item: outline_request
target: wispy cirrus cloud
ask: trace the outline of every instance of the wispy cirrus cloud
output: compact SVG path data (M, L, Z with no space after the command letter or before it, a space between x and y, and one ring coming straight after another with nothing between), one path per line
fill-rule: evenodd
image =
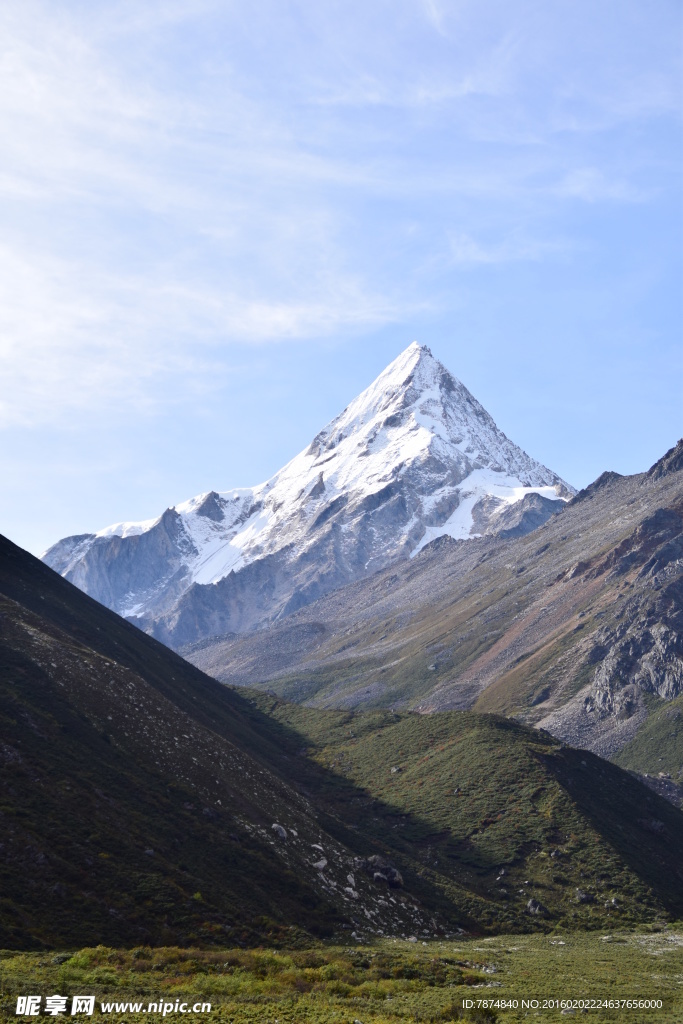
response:
M431 24L440 34L444 34L444 13L438 0L419 0L427 18Z
M681 8L675 0L553 0L372 0L250 0L117 0L89 5L82 0L5 0L0 7L0 432L0 530L39 551L58 536L124 517L146 517L193 491L267 478L412 338L424 340L469 384L516 440L537 444L538 395L552 395L552 415L543 415L543 444L533 452L576 483L590 479L580 452L591 450L594 470L643 468L647 436L661 438L680 416L671 339L680 336L680 308L668 297L679 266ZM601 453L612 434L629 453L626 462ZM621 414L628 403L641 411L634 427Z
M551 258L555 259L565 257L575 251L576 244L557 238L552 240L510 236L492 244L461 233L450 233L448 240L447 258L454 266L471 267L521 262L532 262Z
M641 203L653 198L653 187L643 187L619 178L618 176L610 177L596 167L583 167L569 171L552 188L559 197L581 200L590 203L604 202L621 203Z
M239 5L180 0L142 5L125 0L84 12L75 1L57 9L41 0L9 0L0 11L0 221L2 422L58 417L106 399L161 406L177 381L219 377L222 354L235 342L257 345L371 331L433 309L443 302L443 281L424 274L425 266L457 269L566 258L585 244L572 236L563 212L566 206L647 202L656 194L641 152L626 150L615 159L600 137L622 123L673 115L672 57L659 40L648 63L627 39L619 58L599 65L584 38L603 40L608 27L593 12L593 33L578 23L571 4L559 4L554 22L533 3L493 4L485 14L478 3L415 0L352 6L342 17L335 4L299 2L288 12L270 0L260 0L249 13ZM408 235L406 221L420 226Z
M122 275L116 277L71 264L0 246L0 427L58 422L78 411L111 410L122 402L129 408L148 413L173 400L179 389L214 390L223 384L225 339L259 345L400 321L410 310L405 300L367 293L361 282L336 276L319 282L315 293L299 300L250 297L228 288L222 290L160 276L155 280Z

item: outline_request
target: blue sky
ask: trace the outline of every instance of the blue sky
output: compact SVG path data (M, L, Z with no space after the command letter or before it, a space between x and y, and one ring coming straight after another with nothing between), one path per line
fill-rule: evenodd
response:
M277 470L413 339L425 343L478 397L509 437L579 487L607 468L626 473L645 469L683 434L682 6L678 0L552 0L343 0L221 0L130 0L45 2L4 0L0 13L0 531L36 553L65 534L89 531L121 519L148 518L200 491L258 483Z

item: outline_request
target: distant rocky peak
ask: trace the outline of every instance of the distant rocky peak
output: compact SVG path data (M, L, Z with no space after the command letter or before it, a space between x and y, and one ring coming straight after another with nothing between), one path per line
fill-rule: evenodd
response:
M649 470L647 476L651 478L658 479L671 473L683 470L683 439L680 439L677 444L666 452L664 456L657 461Z
M225 515L225 507L227 502L222 499L216 491L209 491L203 498L196 510L196 514L212 520L216 522L222 522Z

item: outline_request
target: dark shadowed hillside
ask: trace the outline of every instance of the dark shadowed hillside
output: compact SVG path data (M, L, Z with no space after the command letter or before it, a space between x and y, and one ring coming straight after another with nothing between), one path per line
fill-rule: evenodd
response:
M3 766L0 814L3 891L0 945L106 941L111 943L225 941L229 935L250 942L293 926L327 935L344 922L351 928L357 902L375 928L408 930L425 917L409 895L400 891L389 906L370 879L360 875L352 897L346 878L354 854L326 834L318 809L279 773L267 766L279 757L263 717L253 726L240 708L245 702L86 596L29 555L2 538L0 550L0 666L2 693L0 748ZM326 871L314 867L326 852Z
M315 711L262 698L261 706L215 681L83 594L33 557L3 539L0 543L0 755L2 759L0 944L7 947L82 944L290 942L298 935L442 934L460 927L470 931L547 928L558 922L594 926L683 914L683 888L677 854L683 844L683 815L622 770L564 747L550 737L497 717L454 712L429 716Z

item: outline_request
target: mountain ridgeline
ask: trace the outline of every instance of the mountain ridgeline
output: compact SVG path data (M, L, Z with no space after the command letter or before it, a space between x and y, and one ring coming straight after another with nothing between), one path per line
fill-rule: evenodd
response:
M509 441L474 397L423 347L413 344L284 468L262 486L203 494L145 523L121 523L94 534L65 538L47 551L43 560L66 578L221 681L274 692L289 700L323 708L387 708L421 711L472 709L511 716L634 770L675 803L682 803L683 759L683 444L675 446L647 472L628 477L607 471L580 494Z
M93 534L67 537L51 547L43 556L46 563L93 597L173 648L219 634L241 633L279 619L344 584L366 577L386 566L409 559L438 536L521 535L537 527L574 494L571 487L512 443L467 389L434 358L428 348L412 344L375 381L313 439L309 446L263 485L219 493L212 490L163 513L158 519L140 523L120 523Z
M72 947L76 945L297 945L317 937L444 936L463 928L472 933L569 927L608 928L683 915L683 814L624 770L502 716L469 712L322 711L223 686L76 588L34 557L0 537L0 878L0 946L10 948Z
M628 478L607 472L533 532L517 538L486 537L460 542L444 537L427 546L415 557L334 592L266 629L241 636L216 637L187 647L185 656L216 678L277 693L287 699L319 707L340 708L389 707L427 712L465 708L511 716L641 773L653 787L680 803L683 755L683 441L646 472Z

